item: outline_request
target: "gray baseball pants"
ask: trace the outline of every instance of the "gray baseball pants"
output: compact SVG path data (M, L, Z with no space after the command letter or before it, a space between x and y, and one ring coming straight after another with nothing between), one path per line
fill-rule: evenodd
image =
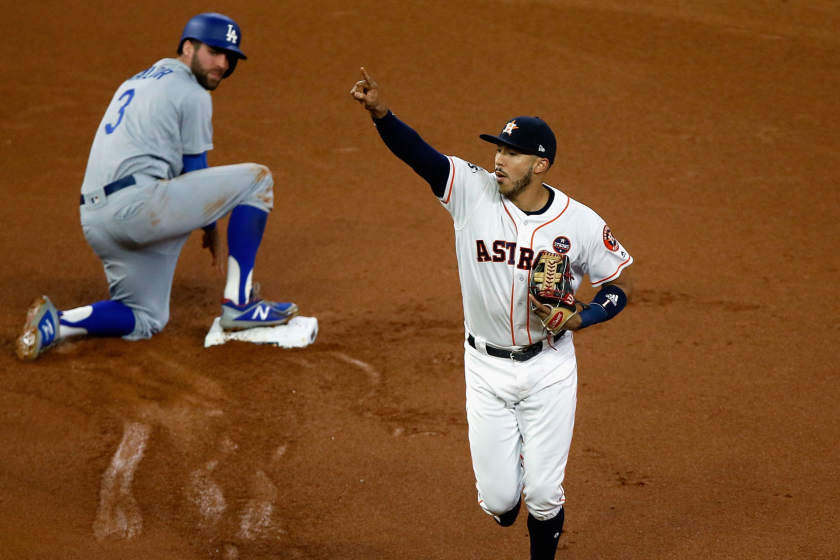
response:
M245 163L194 171L170 180L162 180L135 173L136 184L105 197L103 192L96 203L86 203L80 207L81 223L86 239L103 263L112 300L119 301L131 308L135 316L135 330L124 338L130 340L145 339L160 331L168 323L171 288L178 257L191 232L213 223L241 204L253 206L269 213L273 207L273 180L269 169L261 164Z

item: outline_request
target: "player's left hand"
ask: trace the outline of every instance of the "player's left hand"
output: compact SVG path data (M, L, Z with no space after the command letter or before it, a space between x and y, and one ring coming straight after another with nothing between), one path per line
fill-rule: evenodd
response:
M539 317L541 321L545 321L551 313L551 307L538 301L532 294L529 294L529 299L536 315ZM581 319L579 315L575 314L568 319L562 328L563 330L576 331L580 329Z
M204 230L203 233L202 247L209 249L212 259L211 265L220 277L225 277L226 251L217 227L208 230Z

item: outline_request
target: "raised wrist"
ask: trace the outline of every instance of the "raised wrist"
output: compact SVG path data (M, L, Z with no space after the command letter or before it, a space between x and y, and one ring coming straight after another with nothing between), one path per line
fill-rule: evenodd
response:
M389 109L383 104L379 104L374 108L369 110L372 117L377 120L381 119L388 115Z

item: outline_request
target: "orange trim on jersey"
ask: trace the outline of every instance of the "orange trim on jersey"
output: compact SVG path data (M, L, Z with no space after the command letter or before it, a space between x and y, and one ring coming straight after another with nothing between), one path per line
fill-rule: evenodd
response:
M530 332L530 304L528 302L526 312L526 329L528 336L529 345L533 344ZM531 294L530 293L531 271L530 269L529 271L527 283L527 293Z
M451 157L447 156L450 162L452 169L451 175L452 175L449 186L449 192L447 198L443 201L446 205L449 203L454 185L455 171L455 166L454 162Z
M550 224L555 221L565 213L568 208L570 204L570 199L567 195L567 200L566 204L563 209L555 218L536 228L532 234L530 245L530 249L533 250L533 244L535 235L538 230Z
M537 231L543 227L547 226L561 217L569 207L571 198L567 196L567 202L563 209L555 218L536 228L532 234L529 248L533 251L534 238ZM527 312L526 325L528 336L529 345L533 344L530 332L530 312ZM531 275L533 268L533 261L532 266L528 272L528 285L530 288Z
M512 346L516 346L515 339L515 334L513 316L514 308L515 275L512 279L510 303L510 325L512 341ZM508 215L518 236L518 228L516 222L504 203L504 199L502 199L503 208ZM514 253L514 262L515 260L515 251ZM514 266L514 275L515 273L515 264Z
M518 228L516 222L513 217L508 210L504 202L505 201L502 201L503 207L506 213L507 213L511 220L518 235Z
M631 257L628 255L627 259L622 263L619 266L613 274L608 277L598 281L599 282L593 282L591 286L596 287L603 283L608 281L619 275L619 274L624 267L630 263Z
M515 339L514 321L513 320L514 307L513 302L514 302L515 280L515 271L513 276L512 281L510 303L510 324L512 340L512 346L516 346Z

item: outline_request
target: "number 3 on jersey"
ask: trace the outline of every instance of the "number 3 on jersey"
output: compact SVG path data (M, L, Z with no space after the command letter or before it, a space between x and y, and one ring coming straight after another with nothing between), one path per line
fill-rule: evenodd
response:
M106 134L112 134L120 124L123 119L126 107L130 104L133 98L135 93L134 89L128 89L119 97L119 101L127 97L126 101L124 103L119 110L119 116L117 120L113 125L109 124L106 124L105 127Z

